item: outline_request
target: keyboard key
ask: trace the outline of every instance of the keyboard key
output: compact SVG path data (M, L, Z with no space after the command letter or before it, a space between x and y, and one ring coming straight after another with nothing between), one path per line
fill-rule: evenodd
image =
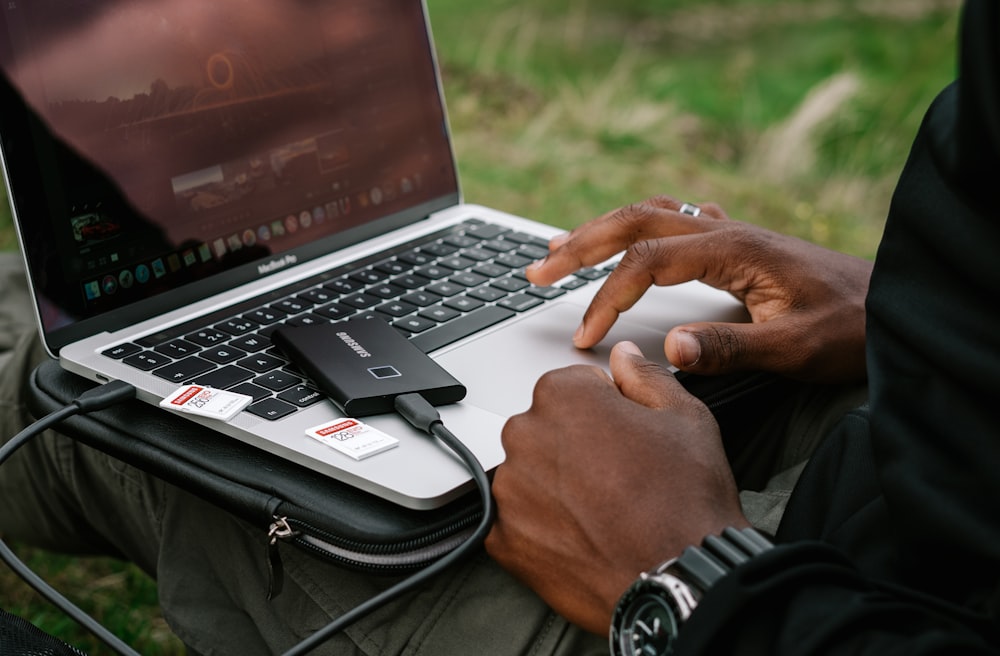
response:
M414 274L407 274L402 276L397 277L390 280L390 283L408 290L418 289L430 283L430 279Z
M574 275L585 280L596 280L608 275L609 271L589 267L577 270Z
M479 308L484 305L483 301L465 296L458 296L446 300L443 304L450 308L464 312L468 312Z
M291 318L285 322L285 325L300 326L308 326L326 323L330 323L330 320L318 315L310 313L301 314Z
M478 262L484 262L493 258L496 254L495 252L482 248L470 248L462 251L459 255L465 258Z
M247 355L247 353L239 349L227 345L219 346L207 350L200 354L204 358L218 364L227 364L239 359Z
M508 229L495 224L484 224L466 230L465 234L475 237L482 240L488 240L493 239L509 231Z
M465 290L465 286L449 282L443 281L431 285L426 288L426 291L445 297L452 296Z
M298 385L279 394L277 398L299 407L306 407L322 400L325 396L316 390L304 385Z
M383 283L369 288L367 293L386 300L395 298L404 293L404 289L388 283Z
M485 276L488 278L498 278L506 274L511 270L507 267L493 263L487 263L478 266L472 269L472 272Z
M446 257L456 252L459 248L439 242L427 245L420 248L420 251L426 254L432 255L436 257Z
M165 365L173 360L169 357L152 351L144 351L124 358L123 362L128 365L144 371L149 371Z
M452 235L443 239L443 242L458 248L467 248L475 245L479 243L480 239L468 235L456 234L457 235Z
M276 392L282 391L291 387L303 383L301 379L287 372L279 370L268 373L255 379L254 383L261 386Z
M548 240L527 233L519 232L512 232L504 235L504 239L515 242L519 244L528 244L537 246L548 249Z
M513 311L495 306L485 306L485 307L443 324L435 328L416 335L411 338L411 342L427 353L452 343L516 315Z
M180 359L196 353L202 349L202 347L182 339L177 339L165 343L155 347L155 351L174 359Z
M397 318L405 316L417 310L417 306L401 301L393 301L379 306L375 308L378 311L393 317Z
M228 365L223 367L195 377L192 382L210 387L225 389L246 381L253 378L253 373L246 369L233 365Z
M526 293L541 299L548 300L564 295L566 291L558 287L532 287L527 288Z
M436 264L454 270L461 270L466 269L476 264L474 260L458 256L443 258Z
M259 327L259 324L251 320L243 318L235 318L214 326L215 329L232 335L241 335L249 333Z
M221 331L211 328L207 328L187 335L185 339L205 347L208 347L223 343L229 339L230 335Z
M262 374L285 365L285 360L279 358L268 354L261 353L243 359L237 362L238 365L259 374Z
M374 268L389 275L397 275L405 273L412 269L413 265L399 260L390 260L377 264Z
M306 300L314 304L323 304L334 300L339 297L339 294L334 293L324 288L313 288L300 293L298 297Z
M561 288L571 291L579 288L584 286L589 283L587 280L580 278L575 277L568 280L560 285Z
M216 368L215 364L196 356L192 356L160 368L154 371L154 375L173 383L180 384L206 372L210 371Z
M529 283L516 277L508 277L495 280L490 284L494 287L502 290L506 292L517 292L529 286Z
M271 341L266 337L259 335L247 335L233 340L229 344L245 351L253 353L267 349L271 346Z
M374 284L383 280L389 276L389 274L375 269L367 269L350 274L349 278L364 285Z
M517 312L523 312L538 306L543 303L543 299L525 294L518 294L502 300L497 305L501 307L513 310Z
M244 318L250 319L264 325L269 325L277 322L285 318L287 314L280 310L273 308L260 308L244 314Z
M413 249L415 250L405 252L399 255L398 259L414 266L419 266L428 264L437 258L434 255L422 252L418 249Z
M521 244L518 249L519 254L534 260L539 260L545 257L549 254L548 248L544 248L527 244Z
M305 311L312 307L313 304L304 299L296 298L287 298L271 305L271 307L283 311L290 315L293 314L297 314Z
M421 310L418 314L422 317L440 323L442 323L461 316L461 312L444 306L439 305Z
M504 239L497 239L491 240L484 241L482 245L483 247L499 253L507 253L515 250L519 245L515 242L508 241Z
M429 329L435 327L436 323L418 316L413 316L393 322L393 326L399 329L412 333L419 333Z
M325 284L324 287L332 291L342 294L349 294L361 290L365 285L346 278L342 278Z
M515 253L502 253L496 257L495 262L513 268L521 268L526 266L534 261L533 259L522 256Z
M376 296L364 293L359 293L343 298L342 303L356 309L367 309L372 307L384 300Z
M352 308L336 303L331 303L331 304L315 309L314 313L321 316L335 321L343 319L351 315L355 310Z
M262 327L257 331L257 335L265 338L270 339L271 335L278 329L285 325L284 323L277 323Z
M452 276L449 280L450 282L467 287L475 287L488 281L490 278L471 272L463 272Z
M441 301L442 297L432 293L426 292L413 292L402 297L401 300L420 307L424 307L432 305Z
M492 302L500 299L507 295L507 292L492 286L484 285L484 286L468 291L468 296L487 302Z
M102 352L103 355L115 359L121 359L139 352L143 349L139 345L131 343L123 343L110 348Z
M366 311L358 314L351 318L351 321L375 319L388 323L391 323L397 318L384 313L376 311Z
M272 396L272 392L249 382L237 385L229 389L229 391L252 397L254 402L258 401L265 398L269 398Z
M275 420L280 419L295 412L297 407L281 400L274 398L269 398L250 405L247 407L246 411L268 420Z
M433 265L430 265L419 268L414 272L423 277L433 280L444 278L452 274L453 270L445 267Z

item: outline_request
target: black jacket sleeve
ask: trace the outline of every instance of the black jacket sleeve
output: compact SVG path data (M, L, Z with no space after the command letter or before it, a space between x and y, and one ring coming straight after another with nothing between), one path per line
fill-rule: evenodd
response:
M963 10L959 78L932 104L896 190L876 262L867 304L867 348L871 410L849 414L813 457L793 495L778 535L781 546L737 570L714 586L680 634L678 654L947 654L1000 653L1000 309L1000 211L995 200L1000 189L1000 4L992 0L969 0Z

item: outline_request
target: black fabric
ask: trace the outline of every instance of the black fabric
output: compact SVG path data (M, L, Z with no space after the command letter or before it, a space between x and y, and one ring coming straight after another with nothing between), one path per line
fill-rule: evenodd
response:
M1000 654L1000 421L997 417L997 392L1000 388L1000 262L1000 216L994 198L1000 172L1000 6L992 0L969 0L964 9L959 79L932 104L893 197L867 300L867 349L870 407L848 415L812 458L792 496L778 534L781 547L754 560L712 589L681 635L679 654Z
M0 608L0 655L7 656L85 656L84 652L61 641L42 631L29 622Z

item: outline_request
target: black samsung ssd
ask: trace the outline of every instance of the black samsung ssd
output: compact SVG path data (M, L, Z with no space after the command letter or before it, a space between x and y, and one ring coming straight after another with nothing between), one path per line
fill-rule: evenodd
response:
M417 392L434 406L457 402L466 396L466 388L433 360L387 323L378 319L360 319L333 323L297 327L285 326L272 333L272 342L349 416L356 417L393 412L395 396Z

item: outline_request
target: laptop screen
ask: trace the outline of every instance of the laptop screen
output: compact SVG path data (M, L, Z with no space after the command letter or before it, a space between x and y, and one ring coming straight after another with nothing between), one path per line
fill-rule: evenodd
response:
M408 0L4 0L0 29L0 64L4 74L3 151L10 191L46 334L57 343L152 312L145 300L156 299L157 312L252 279L290 262L303 261L458 201L458 185L422 2Z

